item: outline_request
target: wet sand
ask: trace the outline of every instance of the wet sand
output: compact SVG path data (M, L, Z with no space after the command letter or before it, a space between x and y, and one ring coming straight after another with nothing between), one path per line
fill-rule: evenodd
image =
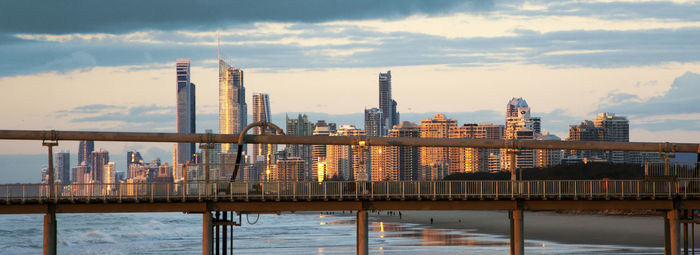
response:
M662 216L621 216L560 214L553 212L525 212L524 219L525 240L539 240L570 244L587 244L633 246L638 247L663 247L664 241L664 222ZM369 214L371 221L400 222L422 224L435 228L472 230L479 233L503 235L507 237L509 233L509 219L506 211L401 211L402 215L401 220L397 212L393 215L387 215L387 211L382 211L379 215L375 212ZM700 232L696 237L696 243L700 242ZM433 223L429 222L432 217Z

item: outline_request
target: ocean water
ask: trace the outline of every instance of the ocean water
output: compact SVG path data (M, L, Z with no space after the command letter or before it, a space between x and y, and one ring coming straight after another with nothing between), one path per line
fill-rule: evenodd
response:
M201 254L201 214L163 213L121 213L117 214L58 214L58 254ZM242 226L234 228L234 254L355 254L355 216L316 214L293 214L271 215L243 215ZM437 229L417 224L380 222L378 218L370 217L369 245L371 254L508 254L509 246L507 236L491 235L465 230ZM0 254L41 254L42 248L43 215L0 215ZM611 246L607 245L573 245L544 241L526 240L526 254L664 254L661 248Z

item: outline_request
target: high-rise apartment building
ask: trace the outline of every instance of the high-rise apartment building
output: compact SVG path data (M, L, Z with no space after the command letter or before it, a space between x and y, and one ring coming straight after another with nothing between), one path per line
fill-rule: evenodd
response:
M449 148L437 147L421 147L420 152L421 180L439 180L450 174L449 167ZM449 138L449 131L451 127L457 126L457 121L452 119L448 119L442 114L439 113L434 115L432 119L422 120L420 126L420 138Z
M515 169L522 169L535 168L537 160L536 157L536 150L526 149L521 149L513 153L508 149L502 149L500 154L501 158L501 169L504 170L512 171ZM534 140L536 135L533 130L527 129L521 129L515 131L515 136L511 139L520 140ZM514 162L512 161L513 154L515 154ZM515 164L513 167L513 163Z
M219 134L235 134L240 133L247 124L247 105L245 99L245 93L243 69L234 68L224 61L219 58ZM232 144L222 144L221 149L221 153L237 152L232 148ZM233 148L238 148L234 146Z
M531 110L526 101L522 98L512 98L509 102L506 107L506 124L504 134L504 139L513 139L516 131L526 129L532 130L535 134L539 134L541 131L541 119L538 117L531 117L530 114Z
M325 175L326 171L325 165L326 163L326 159L327 149L326 145L312 145L312 169L310 173L308 173L307 177L309 180L318 181L322 180ZM319 120L316 124L313 132L313 136L329 136L331 132L330 126L323 120ZM323 169L319 166L323 165Z
M614 142L629 142L629 122L626 117L620 116L615 116L615 113L599 113L594 121L595 126L599 128L601 132L600 137L601 141ZM606 151L605 155L608 161L614 163L642 163L640 162L632 162L633 154L638 154L640 153L635 153L620 151Z
M106 183L113 184L117 182L116 179L116 166L115 162L107 162L103 167L103 178L102 183Z
M305 163L303 159L299 157L281 157L276 164L277 167L276 172L276 180L282 182L289 182L304 181L305 177L305 168L304 170Z
M361 168L360 164L363 159L359 158L363 155L366 159L367 153L356 151L352 146L346 145L326 145L326 170L324 178L326 180L330 179L355 180L356 175ZM330 134L330 136L364 136L365 134L364 130L358 129L352 125L343 125L334 133ZM367 169L366 163L363 168ZM364 162L369 162L368 160Z
M91 182L90 171L89 173L89 168L87 165L87 161L82 161L76 168L76 175L72 177L74 183L78 183L82 184L83 183L87 183Z
M508 103L506 107L506 122L504 134L504 139L532 139L541 132L541 119L538 117L530 117L531 110L526 101L522 98L512 98ZM521 150L514 152L509 149L501 149L500 155L501 157L501 169L511 171L517 168L534 168L536 165L536 154L534 150ZM515 155L515 159L510 158ZM515 165L511 165L514 160Z
M176 66L176 127L177 133L184 134L192 134L196 132L195 127L195 84L190 81L190 59L177 59ZM176 143L176 149L172 152L178 155L176 157L177 162L173 162L174 165L181 164L191 160L196 151L194 143Z
M143 159L139 151L127 151L127 160L126 164L127 166L131 164L143 164Z
M383 113L381 109L375 108L365 109L364 114L364 120L365 130L368 136L372 136L376 137L383 136L384 129L384 124Z
M555 166L561 164L562 150L558 149L554 149L550 150L546 149L537 149L536 152L536 167L541 168L545 168ZM544 132L536 136L535 140L554 141L561 141L561 138L553 134L546 132Z
M596 127L592 121L588 120L585 120L578 125L569 125L569 136L566 140L573 141L601 141L601 137L602 133L600 128ZM578 150L564 150L564 157L573 157L581 159L592 160L603 160L604 156L602 151Z
M105 178L104 166L109 162L109 152L103 149L92 152L90 158L92 168L90 169L91 179L93 182L98 183L103 182Z
M461 172L485 172L489 171L489 155L498 151L497 149L479 148L467 148L455 147L453 148L449 148L450 166L450 172L454 173ZM493 139L501 139L504 128L502 125L496 125L486 122L487 123L475 124L465 124L462 126L451 126L449 132L449 138Z
M254 93L252 97L253 101L253 122L271 122L271 117L269 95L262 93ZM261 161L265 162L268 165L274 164L274 158L277 146L272 144L253 144L253 151L251 154L254 162ZM254 135L259 135L263 134L263 128L259 127L254 127L252 131ZM270 130L265 130L265 134L271 134Z
M65 184L69 184L71 179L70 178L70 174L71 170L70 165L70 152L56 152L55 167L57 176L56 177L56 181Z
M372 180L404 180L408 181L420 179L420 151L418 147L408 146L371 146L371 172ZM405 121L395 126L389 131L389 137L420 137L420 128L412 122Z
M569 127L569 136L566 140L573 141L598 141L621 142L629 142L629 122L626 117L621 116L617 116L613 113L599 113L594 121L586 120L578 125L573 125ZM563 153L566 158L575 157L588 160L602 160L614 163L624 163L641 164L642 158L640 152L610 151L596 151L574 150L568 150Z
M91 163L90 155L94 150L94 141L82 140L84 141L80 141L79 146L78 156L78 160L77 164L80 165L82 161L87 163L85 164L89 167Z
M310 122L306 114L299 114L296 119L290 119L287 115L286 120L286 136L309 136L313 135L314 127L313 123ZM304 162L304 180L310 175L313 164L312 157L312 146L310 145L288 144L286 148L287 156L290 157L297 157L301 158Z
M379 108L382 112L383 124L383 128L381 136L384 136L388 134L388 130L394 126L399 124L399 115L397 111L397 103L393 100L392 96L392 92L391 71L387 71L386 73L379 73Z

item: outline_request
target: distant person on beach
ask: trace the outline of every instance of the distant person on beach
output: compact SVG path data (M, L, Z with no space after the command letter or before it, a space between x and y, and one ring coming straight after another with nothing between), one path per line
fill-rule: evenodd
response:
M433 219L431 216L430 220L430 224L433 224Z
M402 218L402 214L399 210L398 214L399 213L400 220Z

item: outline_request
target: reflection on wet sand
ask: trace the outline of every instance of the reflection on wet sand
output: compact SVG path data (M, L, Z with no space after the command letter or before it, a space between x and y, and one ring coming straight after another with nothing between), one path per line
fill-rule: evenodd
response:
M478 233L473 230L462 229L458 230L433 228L419 224L376 221L370 221L370 235L371 249L383 255L385 251L399 251L404 249L399 247L405 247L413 251L419 246L426 247L428 253L453 254L459 253L472 254L476 252L480 254L498 254L509 249L509 241L507 236L501 236ZM616 254L620 253L631 254L653 254L658 253L659 249L651 248L596 245L571 245L535 240L525 241L525 246L532 252L542 254L559 254L563 253L576 254ZM356 220L350 215L336 215L339 217L324 217L322 225L356 225ZM471 247L466 249L458 250L448 247ZM449 250L441 250L445 247Z
M396 243L392 245L407 246L413 246L417 245L428 246L506 246L510 243L496 240L487 240L481 235L465 233L461 231L427 228L418 225L383 222L371 222L370 231L375 233L378 238L394 238L399 239L403 238L417 241L418 242ZM354 225L356 220L348 219L341 219L332 221L324 222L321 225Z

